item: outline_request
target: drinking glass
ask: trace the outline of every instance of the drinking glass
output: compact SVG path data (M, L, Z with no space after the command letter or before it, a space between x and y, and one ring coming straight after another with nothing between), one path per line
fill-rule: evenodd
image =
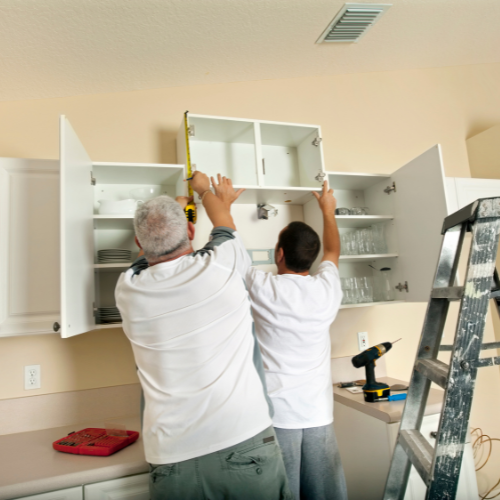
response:
M385 225L378 224L376 225L372 225L371 228L373 236L374 252L376 254L383 254L388 253L388 250L385 238Z

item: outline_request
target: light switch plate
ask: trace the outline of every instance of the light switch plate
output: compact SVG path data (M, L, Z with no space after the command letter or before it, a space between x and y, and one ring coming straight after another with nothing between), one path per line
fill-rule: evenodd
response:
M358 346L360 351L363 351L367 349L368 347L368 333L366 332L358 332Z
M40 389L41 387L41 369L40 365L29 365L24 367L24 382L25 390Z

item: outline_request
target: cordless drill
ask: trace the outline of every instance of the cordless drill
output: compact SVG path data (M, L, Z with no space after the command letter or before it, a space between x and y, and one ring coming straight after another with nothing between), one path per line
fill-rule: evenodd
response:
M377 382L375 378L374 367L375 369L375 360L381 357L392 348L392 343L388 342L384 342L368 349L353 357L352 360L353 367L359 368L365 365L366 377L366 383L363 387L364 398L366 402L376 402L381 398L387 398L390 394L390 387L386 384Z

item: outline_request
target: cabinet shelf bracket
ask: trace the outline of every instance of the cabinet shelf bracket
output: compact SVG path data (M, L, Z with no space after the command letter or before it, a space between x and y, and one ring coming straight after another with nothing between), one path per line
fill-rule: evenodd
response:
M389 195L392 192L396 192L396 184L394 181L391 186L387 186L384 190L385 193Z

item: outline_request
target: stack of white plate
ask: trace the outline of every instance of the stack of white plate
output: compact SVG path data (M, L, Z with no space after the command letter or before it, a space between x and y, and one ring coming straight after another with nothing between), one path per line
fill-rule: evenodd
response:
M132 252L130 250L118 249L105 249L97 251L98 257L98 263L122 263L131 262L131 256Z
M98 307L99 321L101 324L106 323L119 323L122 321L121 316L117 308L118 307Z

